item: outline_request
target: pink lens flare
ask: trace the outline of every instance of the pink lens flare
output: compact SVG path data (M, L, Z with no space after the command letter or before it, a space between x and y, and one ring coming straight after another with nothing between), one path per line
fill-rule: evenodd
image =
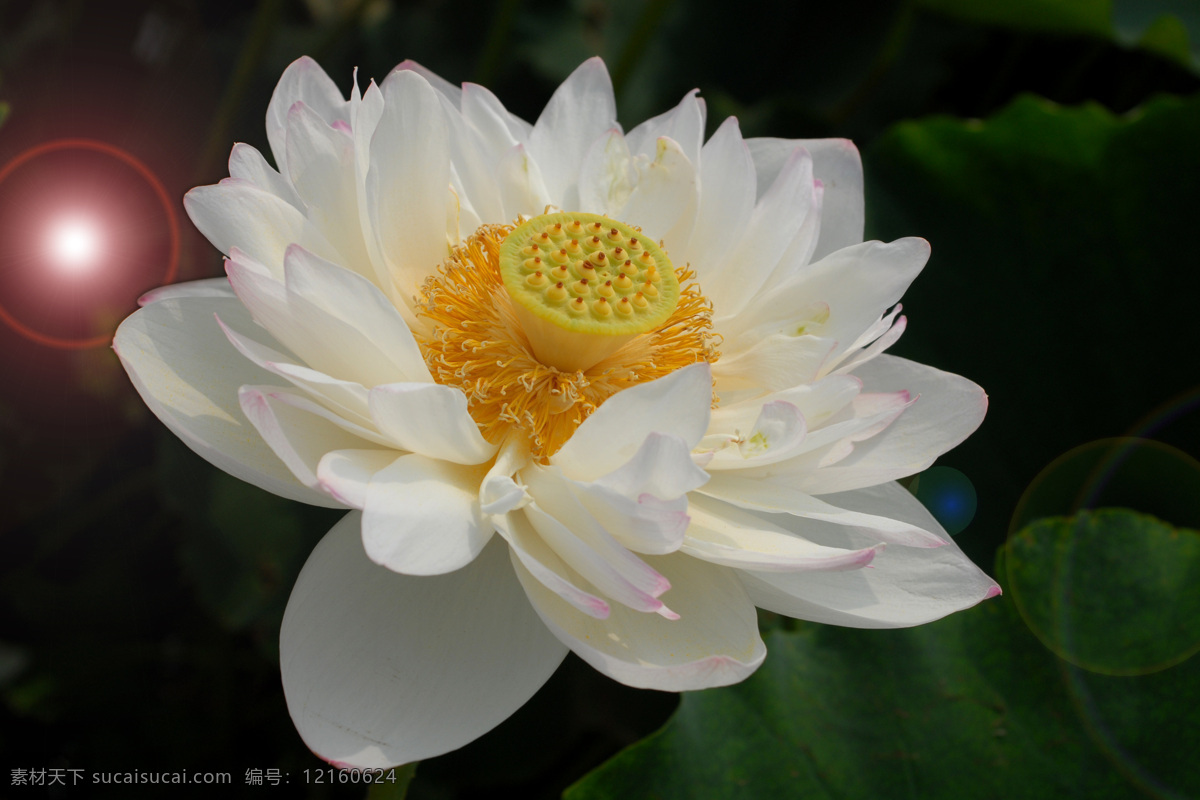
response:
M109 209L71 209L58 209L38 226L44 226L44 238L40 243L40 258L59 272L60 276L82 279L111 258L118 247L107 219ZM118 146L98 140L82 138L64 138L41 143L25 150L0 167L0 186L17 171L44 156L70 151L98 154L109 158L133 170L156 200L166 224L166 232L169 252L157 283L168 284L176 278L182 249L180 226L176 206L160 179L144 162ZM106 346L111 342L111 332L90 336L75 337L55 335L36 329L16 317L11 310L0 303L0 321L28 340L49 347L72 350ZM119 197L114 206L119 209Z

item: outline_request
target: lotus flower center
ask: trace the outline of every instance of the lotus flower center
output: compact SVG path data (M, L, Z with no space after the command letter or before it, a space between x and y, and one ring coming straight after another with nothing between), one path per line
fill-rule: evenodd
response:
M427 278L416 301L422 326L416 336L435 382L460 388L467 397L469 411L486 440L498 445L516 435L526 441L533 457L546 462L596 408L618 391L656 379L697 361L717 361L716 337L711 333L711 307L687 267L674 267L664 250L635 228L596 214L548 213L513 225L482 225Z
M560 212L536 216L514 228L500 248L499 269L506 289L535 354L541 362L568 371L587 369L638 335L659 327L679 305L680 287L671 262L659 246L624 223L594 214Z

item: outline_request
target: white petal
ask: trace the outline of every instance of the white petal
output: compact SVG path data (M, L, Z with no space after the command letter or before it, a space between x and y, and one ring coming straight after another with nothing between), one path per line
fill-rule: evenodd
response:
M364 276L374 277L374 269L366 248L361 227L355 155L355 142L352 133L331 126L321 118L317 112L300 101L289 110L286 146L288 154L287 163L291 183L304 203L308 218L315 223L340 255L336 262Z
M907 325L907 317L901 316L881 335L872 341L871 345L860 349L852 348L843 355L846 360L839 362L833 372L837 374L846 374L866 363L887 350L899 339L906 329ZM828 363L825 369L830 369Z
M503 205L494 164L488 157L488 147L474 128L463 116L458 107L450 104L448 100L443 100L443 110L447 120L449 150L456 186L460 189L458 198L463 207L474 211L479 221L496 222L509 221L503 219ZM467 236L474 232L479 224L475 224L462 232Z
M731 469L743 469L766 465L787 459L796 453L805 441L808 428L805 418L797 406L785 401L776 400L762 404L759 415L749 431L740 431L735 447L721 449L705 467L710 470Z
M232 149L228 164L230 177L248 181L257 187L276 195L303 212L305 206L288 180L269 165L264 156L255 148L245 143L236 143Z
M479 499L483 513L487 514L504 515L527 504L531 499L523 487L514 478L515 474L530 462L529 445L519 437L509 437L500 449L492 466L480 486Z
M301 482L313 489L319 488L317 473L318 463L325 454L334 450L367 448L372 442L347 429L348 425L338 425L326 417L315 413L315 404L290 394L288 390L281 387L245 385L239 390L239 399L243 412L269 446Z
M593 480L617 469L633 457L649 434L656 432L680 437L690 448L699 442L707 428L712 396L711 372L707 363L697 363L678 370L664 377L626 389L609 398L589 417L585 420L561 449L551 457L551 463L561 467L567 476L576 480Z
M633 498L596 483L577 483L572 487L578 499L592 516L623 546L636 553L663 554L678 551L689 521L687 496L663 501L648 492Z
M815 301L823 302L829 306L829 317L820 334L837 340L843 349L852 347L863 332L871 328L887 309L895 305L924 266L930 253L928 242L918 238L905 238L891 243L867 242L843 249L809 266L747 307L746 311L758 329L775 324L785 327L795 316L795 310Z
M703 147L700 163L700 202L696 224L687 248L679 257L696 269L701 285L719 268L729 251L739 240L748 223L756 202L754 165L746 145L741 136L736 118L729 117Z
M610 605L600 597L579 587L570 577L573 573L563 560L550 548L529 522L524 513L508 513L494 518L497 529L509 544L514 570L522 567L535 579L577 609L590 616L602 619L610 614Z
M638 182L625 206L619 212L620 218L629 220L643 228L645 234L656 240L661 240L669 250L677 243L682 251L690 238L695 222L698 205L698 179L695 165L686 156L676 141L662 136L659 140L655 159L641 169Z
M551 196L547 190L539 167L528 155L524 145L517 143L503 157L497 167L497 175L503 199L505 217L511 220L522 214L535 215L542 213L547 205L551 203Z
M263 273L262 269L235 249L226 264L227 273L235 290L256 321L311 367L334 378L369 386L406 380L408 376L396 360L396 354L384 351L379 344L353 325L344 321ZM295 247L288 252L290 262L303 258L303 250Z
M919 547L934 548L945 544L946 540L933 530L919 527L890 517L862 513L844 509L798 491L784 481L774 482L744 477L739 473L722 472L714 474L701 493L741 507L766 512L785 513L804 518L853 528L875 541Z
M324 760L346 767L383 768L436 756L463 746L497 725L527 701L553 672L566 652L535 615L514 576L503 545L497 542L461 571L434 577L404 577L372 563L364 554L359 533L359 514L352 513L330 531L310 556L292 592L280 635L280 664L289 713L306 744Z
M460 389L430 383L396 383L377 387L371 390L369 401L372 417L381 431L403 448L427 456L466 465L483 463L496 454L496 447L485 440L467 409L467 399Z
M921 364L885 354L858 368L857 373L867 390L879 391L904 388L917 396L917 400L880 434L857 445L851 455L838 463L818 469L797 466L794 476L796 490L819 495L871 486L919 472L931 465L937 457L961 443L981 424L987 409L987 396L979 386L964 378Z
M348 121L348 104L335 84L318 64L311 57L303 56L288 66L277 84L268 107L266 119L267 136L280 173L288 174L286 163L286 141L287 115L292 106L299 101L315 109L322 119L331 124L337 120Z
M487 469L480 467L466 467L410 453L399 458L371 478L367 488L362 527L364 548L370 559L395 571L411 575L430 575L446 573L462 568L479 554L490 539L495 528L480 510L478 499L480 484Z
M284 378L311 397L335 410L345 419L361 425L374 427L368 409L368 392L361 384L335 379L313 369L293 363L295 359L262 344L241 331L236 331L218 316L217 321L231 343L245 357L263 369ZM251 331L262 331L260 327L254 326Z
M497 161L517 143L526 142L532 130L532 126L509 113L491 91L477 84L467 83L463 85L462 105L462 115L477 131L491 159Z
M392 71L408 70L420 75L435 89L442 95L456 108L460 107L463 93L461 88L443 78L417 62L410 59L406 59L395 67Z
M713 373L719 393L732 389L756 388L777 391L815 380L837 344L833 339L808 334L797 336L782 334L771 334L745 349L720 358L714 366Z
M824 186L821 233L812 258L819 259L835 251L862 241L864 220L863 177L861 158L857 149L851 141L846 139L794 140L767 138L746 140L757 167L759 191L764 190L778 173L795 147L804 147L813 157L815 178Z
M314 399L305 392L299 392L281 387L267 387L272 390L268 393L273 399L299 410L315 416L339 428L366 443L389 450L395 450L395 443L380 433L369 423L363 425L336 408L332 410L323 403L324 397Z
M135 312L119 326L113 345L140 396L153 413L192 449L219 469L277 495L316 505L335 507L340 505L326 494L302 485L266 444L246 418L237 400L239 386L271 379L269 374L238 355L214 320L214 313L253 326L244 306L234 298L187 297L162 299Z
M401 454L393 450L379 449L347 449L327 452L319 461L316 471L319 487L350 508L362 509L366 503L367 488L372 477L395 461Z
M706 294L714 302L714 314L718 319L739 314L776 269L782 257L799 231L811 207L813 179L811 157L802 149L797 149L783 166L778 176L759 200L747 224L742 238L726 258L719 270L712 270L704 286Z
M450 188L450 167L447 125L437 94L423 78L408 69L390 73L381 88L385 101L385 108L371 141L370 169L367 175L366 193L371 222L382 253L397 285L398 295L408 304L422 282L447 256L445 204Z
M682 552L713 563L737 568L776 572L837 571L862 568L871 562L882 545L856 549L829 547L810 541L802 536L778 526L750 511L700 495L694 495L689 506L691 521L681 548Z
M359 209L359 227L373 267L373 281L399 306L406 305L390 275L371 221L371 214L365 210L368 208L366 178L370 168L370 143L384 111L385 103L382 92L373 81L360 98L352 100L353 132L355 143L355 164L357 205Z
M602 60L595 56L581 64L555 92L537 121L528 140L530 154L538 164L552 201L564 208L573 207L579 200L575 191L582 161L592 143L607 130L617 126L616 107L610 78Z
M616 605L605 620L583 615L532 577L520 567L516 571L537 612L555 635L595 669L629 686L670 691L694 690L732 684L743 680L761 664L767 652L758 634L756 611L732 571L680 554L646 557L650 564L671 580L670 604L681 616L673 621L656 614L644 614Z
M699 90L691 90L675 108L643 122L630 131L626 138L632 153L654 157L657 149L656 141L661 137L669 137L680 145L685 156L692 164L699 164L705 125L705 105L698 97Z
M226 277L220 277L166 285L149 291L138 298L138 305L143 306L164 300L191 297L222 298L235 298L235 295Z
M688 444L679 437L652 433L645 440L633 458L616 470L592 482L570 481L573 492L590 514L622 545L635 552L657 554L669 553L679 548L688 522L686 493L704 484L710 476L693 462Z
M625 138L617 127L593 141L584 159L579 175L579 211L615 216L628 200L637 176Z
M411 381L432 382L432 377L410 329L396 308L376 286L364 277L339 267L299 248L289 248L285 267L288 292L309 302L356 330L391 362L398 374Z
M732 403L723 403L712 411L709 434L739 434L752 428L760 415L762 406L772 402L785 402L795 406L804 417L808 427L815 429L824 424L828 419L851 403L861 390L862 380L848 375L832 375L813 383L805 383L763 396Z
M757 606L788 616L844 626L870 628L906 627L935 620L1001 593L996 583L971 562L948 536L946 546L930 549L891 545L881 552L868 568L851 572L789 574L760 572L742 573L743 581ZM908 492L894 483L868 489L832 496L837 503L859 513L894 516L914 526L945 532ZM855 547L869 542L847 529L815 521L775 516L773 521L828 546Z
M529 521L545 541L569 566L610 598L637 610L667 613L658 597L671 586L668 582L641 559L619 544L577 500L556 470L532 466L524 472L532 502L524 508Z
M805 268L811 261L815 250L820 230L823 213L822 207L824 190L819 181L814 180L812 194L804 220L776 267L766 281L760 293L773 291L780 284Z
M221 252L228 255L236 248L271 270L274 275L282 277L283 254L291 244L296 243L325 258L337 260L336 250L313 223L287 201L242 179L229 178L216 185L196 187L184 196L184 206L190 218L203 235Z
M595 484L611 489L630 498L637 498L646 493L663 500L678 497L703 485L708 479L707 473L695 466L690 456L690 443L679 436L656 433L648 435L632 458L620 467L596 480Z

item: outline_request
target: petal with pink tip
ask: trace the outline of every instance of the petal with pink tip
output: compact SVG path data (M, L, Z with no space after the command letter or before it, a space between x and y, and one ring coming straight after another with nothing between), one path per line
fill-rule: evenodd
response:
M313 413L319 407L302 397L291 395L289 390L281 387L245 385L239 391L239 399L243 412L268 445L302 483L314 489L321 488L316 474L319 460L330 451L348 449L367 449L373 443L347 428L354 427L346 423L336 424L326 417Z
M968 559L925 509L902 486L892 483L829 497L855 513L877 516L893 516L907 524L934 531L945 538L945 546L929 549L891 545L878 554L869 568L850 572L792 574L762 571L741 573L744 584L757 606L788 616L849 627L878 628L906 627L932 621L998 594L998 585ZM772 521L818 542L833 547L861 547L870 543L870 538L846 528L815 520L775 516Z
M671 581L670 604L680 617L673 620L615 605L606 620L586 616L518 567L517 574L540 618L563 643L598 671L629 686L670 691L688 691L732 684L747 678L762 662L767 652L758 633L756 611L733 571L681 554L646 557L648 562Z
M740 507L768 513L784 513L804 518L853 528L876 541L919 547L934 548L944 545L947 541L933 529L924 528L886 516L867 514L844 509L798 491L783 481L777 482L744 477L742 473L722 472L714 475L713 479L703 488L702 493Z
M192 221L204 236L221 252L231 256L236 248L264 267L278 279L282 278L284 253L290 245L297 244L324 258L337 260L337 251L312 221L285 200L242 179L229 178L216 185L196 187L184 196L184 207Z
M758 174L759 192L763 191L780 171L796 146L804 147L813 157L815 179L820 180L824 188L822 203L822 226L813 259L819 259L835 251L862 241L865 209L863 190L863 174L861 158L855 145L847 139L792 140L772 138L755 138L747 140Z
M302 484L266 444L243 413L238 401L239 386L271 380L271 375L242 357L230 344L215 321L214 313L248 327L255 325L238 299L225 297L168 297L140 309L120 324L112 345L141 397L153 413L192 450L223 471L273 493L302 502L331 507L341 505L327 495Z
M693 495L689 507L691 521L681 547L682 552L709 562L737 568L774 572L838 571L861 568L871 562L882 545L853 549L826 546L812 542L795 532L787 530L751 511L701 495Z
M417 292L422 282L447 256L445 205L450 192L450 166L447 123L437 95L424 78L409 70L392 72L380 87L386 104L371 141L369 170L366 177L366 199L370 222L393 280L397 282L397 296L407 304Z
M267 110L266 120L267 136L280 173L288 174L286 163L286 136L288 112L296 102L303 102L314 109L326 123L331 124L338 120L349 122L348 103L334 82L312 58L304 56L291 63L284 72L277 84Z
M787 478L798 491L819 495L868 487L920 472L932 464L937 457L961 443L981 424L987 409L987 396L979 386L960 376L884 353L855 370L867 390L877 392L906 388L916 397L916 401L881 433L856 445L852 454L834 464L821 467L818 460L808 464L803 458L787 465L790 471Z

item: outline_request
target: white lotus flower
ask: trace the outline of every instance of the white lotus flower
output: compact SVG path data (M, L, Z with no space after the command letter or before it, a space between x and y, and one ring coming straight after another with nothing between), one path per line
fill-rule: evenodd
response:
M476 84L456 87L409 62L347 101L315 62L302 58L285 71L267 111L267 129L278 172L252 146L234 146L228 180L189 192L184 204L197 227L226 255L228 277L157 290L118 330L114 345L145 403L191 448L223 470L276 494L317 505L354 508L315 549L294 587L281 634L282 679L291 715L306 744L331 763L375 768L435 756L472 741L510 715L542 685L569 650L625 685L676 691L727 685L751 675L765 657L754 606L806 620L860 627L903 627L933 620L1000 592L896 480L924 469L980 425L987 402L981 388L962 378L882 353L905 328L896 303L929 256L923 239L862 243L862 170L856 149L845 140L743 139L731 117L704 143L705 106L693 91L670 111L622 134L606 67L594 58L570 75L533 126L509 114L494 95Z

